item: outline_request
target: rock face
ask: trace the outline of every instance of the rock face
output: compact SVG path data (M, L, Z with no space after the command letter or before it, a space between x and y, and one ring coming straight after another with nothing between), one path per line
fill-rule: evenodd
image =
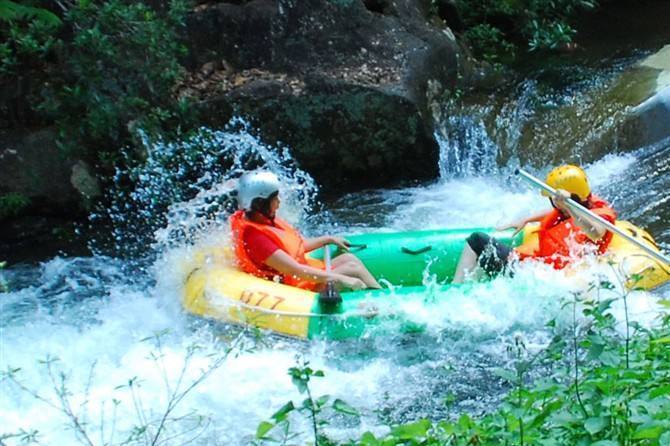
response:
M34 132L18 132L6 133L2 134L3 146L0 150L0 160L2 164L0 171L0 195L11 193L19 194L30 200L28 206L31 211L43 215L64 215L78 208L79 198L76 191L70 183L70 171L72 162L63 158L58 148L54 142L57 134L51 129L44 129Z
M56 137L55 129L47 128L35 131L27 131L1 132L0 137L4 145L0 150L0 195L17 194L26 198L28 212L40 215L70 218L85 214L89 201L101 196L101 189L97 179L88 165L83 161L66 158L55 143Z
M403 180L434 178L437 174L438 147L432 133L431 102L456 85L459 68L458 47L452 34L430 9L431 3L412 0L255 0L246 2L220 3L197 8L189 19L187 39L191 48L188 64L195 70L192 77L179 91L184 94L227 105L219 116L219 125L225 124L230 116L227 111L249 117L268 143L281 142L289 146L298 162L326 189L337 190L387 185ZM215 111L209 114L210 125L217 125ZM211 88L210 79L216 79L217 87Z
M618 130L620 146L625 149L638 147L652 144L670 136L670 45L666 45L663 49L641 62L640 67L650 73L650 81L644 84L647 88L641 94L638 100L643 99L641 103L632 108L630 113Z

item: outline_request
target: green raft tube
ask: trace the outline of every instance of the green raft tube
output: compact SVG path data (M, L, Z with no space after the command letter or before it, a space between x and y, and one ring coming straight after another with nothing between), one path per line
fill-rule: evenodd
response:
M399 303L406 303L410 298L420 304L454 286L450 284L466 237L474 231L486 232L510 245L519 245L522 235L512 238L511 231L496 232L490 228L465 228L457 229L351 235L346 237L352 244L351 252L356 255L385 287L380 290L341 291L342 302L338 304L321 304L318 293L304 290L262 279L235 269L230 249L198 253L187 275L183 296L183 305L189 312L208 318L249 325L291 336L309 339L342 339L362 337L366 334L388 331L399 332L422 331L423 326L410 320L396 309ZM314 258L323 258L323 250L310 253ZM428 277L433 284L428 291L424 283ZM342 252L332 251L334 257Z
M536 227L529 225L514 238L511 231L497 232L491 228L467 228L387 233L375 233L346 236L353 246L352 251L386 288L379 290L341 291L343 301L338 304L321 304L317 293L262 279L240 271L235 268L231 249L218 249L198 253L185 271L187 277L183 291L183 304L187 311L197 315L222 321L248 325L290 336L309 339L335 339L358 338L372 333L421 331L425 327L412 321L407 312L400 311L399 306L416 301L417 305L429 305L439 296L457 285L450 284L466 238L474 231L484 232L511 246L536 242ZM626 240L615 235L607 254L602 260L611 263L624 265L637 281L628 287L654 288L670 280L670 265L659 265ZM623 221L616 224L654 249L658 249L649 234L629 223ZM320 259L324 254L320 250L309 254ZM470 285L465 284L461 290L466 294Z

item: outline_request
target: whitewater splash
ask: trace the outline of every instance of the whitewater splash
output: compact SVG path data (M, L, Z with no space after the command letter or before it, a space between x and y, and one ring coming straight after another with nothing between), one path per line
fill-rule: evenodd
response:
M244 172L261 167L276 173L282 182L283 214L291 220L300 220L317 205L316 196L318 189L312 178L297 167L286 146L271 146L261 142L247 121L234 117L222 130L200 129L179 142L154 141L141 133L146 158L140 166L131 160L134 155L126 154L126 165L135 166L117 171L114 177L115 187L109 193L110 204L92 215L93 222L111 222L113 243L109 246L92 243L94 251L141 256L148 251L162 253L168 248L195 242L202 237L227 226L227 218L235 209L234 193L236 181ZM129 190L126 185L130 182L135 186Z
M0 400L0 423L5 434L38 431L37 439L46 444L81 444L74 430L62 428L72 421L62 410L57 391L61 372L71 396L70 405L98 444L124 440L136 430L164 414L183 369L182 390L212 368L201 383L188 393L170 415L169 436L177 435L170 444L179 444L199 432L194 444L244 444L252 441L259 422L267 419L287 401L302 401L286 371L300 360L308 360L312 368L325 371L325 378L313 380L313 395L328 394L344 400L361 411L361 419L334 421L326 431L335 439L353 438L365 431L383 432L387 423L442 416L464 410L479 414L494 406L507 386L494 372L511 361L507 347L522 338L529 351L539 350L549 342L550 334L545 325L550 314L560 326L570 327L571 313L560 302L572 290L572 279L550 269L522 268L513 279L496 279L465 295L455 290L433 297L439 301L430 313L411 304L402 309L428 328L422 335L364 339L347 343L302 343L272 336L259 336L236 327L210 323L185 315L180 307L181 265L196 248L190 243L175 244L175 228L196 228L196 244L220 243L227 238L223 224L215 237L206 235L198 212L209 190L202 190L189 202L175 204L165 227L157 231L157 245L165 249L144 275L131 264L103 256L86 259L56 258L31 271L11 269L4 273L11 291L2 295L3 370L16 369L15 379L35 394L28 393L4 378ZM487 178L447 178L425 187L371 193L367 207L360 202L356 214L382 215L382 231L426 227L495 225L543 206L547 200L501 173ZM633 155L610 156L586 167L596 189L616 181L612 173L636 163ZM649 323L656 316L655 295L637 292L628 299L632 319ZM338 233L361 232L363 221L339 220ZM309 432L305 419L291 419L296 432ZM346 198L333 208L333 215L345 215ZM301 228L316 232L333 229L334 225ZM624 310L619 303L614 309L620 321ZM4 441L18 445L20 436ZM505 209L496 208L496 203L507 203ZM51 381L48 363L56 384Z
M389 423L450 416L463 410L480 415L495 406L508 386L494 371L513 362L508 347L521 339L531 353L543 349L552 336L545 324L552 318L559 329L570 330L573 312L562 304L574 293L574 279L545 267L523 265L512 279L501 278L477 287L467 295L454 289L430 297L436 301L431 312L410 302L400 309L427 328L422 334L364 338L351 342L309 344L227 325L208 322L183 314L180 303L185 264L200 248L228 244L227 216L234 210L234 180L250 168L267 167L282 178L282 214L307 234L338 233L500 225L548 206L547 200L510 175L520 163L519 144L537 85L524 82L517 99L498 114L498 132L494 135L475 112L451 119L439 137L443 152L438 182L412 188L372 191L347 196L320 212L314 181L300 170L284 148L264 145L244 121L234 120L224 131L205 130L179 143L146 142L147 165L116 174L119 186L111 206L97 217L112 220L114 252L128 253L130 247L147 259L131 262L98 254L89 258L56 258L37 266L13 266L2 273L9 290L0 294L1 357L0 436L6 444L19 444L33 434L41 444L87 444L81 432L71 428L74 414L94 444L118 444L130 438L142 445L159 432L160 422L176 395L197 383L168 414L169 424L159 444L245 444L253 441L258 424L290 400L299 403L302 399L286 371L303 360L326 373L324 378L313 380L313 394L343 399L362 413L359 419L334 419L326 432L335 439L355 438L365 431L383 432ZM628 154L605 156L586 166L593 188L611 200L622 216L642 225L657 224L667 247L667 220L655 221L668 199L668 174L656 174L659 165L667 167L669 142ZM630 319L652 324L658 310L656 300L670 297L668 288L651 293L635 292L627 297ZM298 443L308 440L306 421L297 416L291 419ZM584 272L587 281L609 273L594 265ZM617 299L611 310L621 322L624 318L623 302ZM63 411L63 385L69 392L70 415ZM129 177L139 186L129 192L120 186ZM552 165L540 162L543 167L528 170L541 177Z

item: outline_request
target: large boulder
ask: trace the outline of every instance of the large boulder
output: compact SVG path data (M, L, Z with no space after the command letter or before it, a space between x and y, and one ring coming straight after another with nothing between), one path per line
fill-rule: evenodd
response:
M437 174L438 146L433 135L432 105L456 86L459 72L459 49L452 33L430 8L432 3L410 0L254 0L197 7L189 19L187 38L191 47L189 63L193 70L191 78L180 89L181 94L195 96L205 101L222 105L226 112L209 114L209 125L224 125L229 117L228 109L249 118L268 143L280 142L289 146L298 162L327 189L351 188L382 186L405 180L434 178ZM211 116L221 116L219 123Z
M101 194L97 180L86 163L80 160L73 159L66 157L56 144L56 131L50 127L33 131L27 130L4 131L0 133L0 197L21 197L22 205L26 208L23 213L38 215L70 218L85 215L87 200L93 199Z

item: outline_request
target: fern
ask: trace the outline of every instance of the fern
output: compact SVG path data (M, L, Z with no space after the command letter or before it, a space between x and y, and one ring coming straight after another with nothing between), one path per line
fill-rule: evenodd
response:
M9 22L20 20L28 20L33 19L47 26L59 26L63 23L57 15L45 9L20 4L10 0L0 0L0 21Z

